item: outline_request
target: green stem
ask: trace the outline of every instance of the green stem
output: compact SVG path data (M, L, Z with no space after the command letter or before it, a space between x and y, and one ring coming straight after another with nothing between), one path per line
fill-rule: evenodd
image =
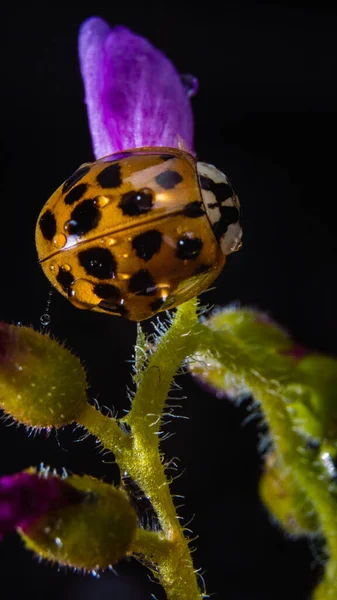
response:
M124 420L131 428L134 449L129 453L125 466L129 474L137 483L149 499L157 515L166 538L172 542L172 551L162 557L159 566L159 579L166 592L168 600L198 600L202 597L198 586L187 541L178 519L160 455L158 432L161 426L162 416L172 381L184 359L195 351L198 341L198 336L192 333L197 324L196 299L179 307L171 326L162 338L156 350L152 356L141 380L130 412Z
M169 483L165 474L159 447L159 433L165 405L173 379L184 360L196 351L199 339L199 332L197 328L197 302L195 298L179 307L171 326L161 338L158 345L139 381L138 389L133 402L131 411L121 422L127 424L132 431L128 438L120 429L116 421L102 416L97 411L91 412L88 408L79 420L89 431L100 438L105 447L111 450L116 454L121 471L127 472L149 499L161 525L164 538L170 545L170 552L158 553L158 547L154 548L154 538L139 533L137 549L148 559L155 550L158 569L158 578L166 593L168 600L201 600L202 594L199 589L188 544L178 518L169 488Z
M193 300L178 308L175 318L170 328L161 339L157 349L151 358L137 390L130 413L122 420L131 427L133 442L132 458L130 457L133 470L128 472L137 481L152 503L164 530L168 537L176 535L180 528L160 457L158 432L161 428L162 417L172 381L184 359L194 351L197 345L198 337L192 334L197 323L196 308L196 301Z
M167 559L167 557L174 547L173 543L164 537L160 537L160 533L146 530L139 527L132 545L132 553L141 555L150 563L157 565L161 563L162 561Z
M131 440L127 434L123 432L116 419L105 416L88 403L77 420L78 423L83 426L92 434L98 438L102 443L104 447L111 450L119 457L119 455L131 448L132 444Z

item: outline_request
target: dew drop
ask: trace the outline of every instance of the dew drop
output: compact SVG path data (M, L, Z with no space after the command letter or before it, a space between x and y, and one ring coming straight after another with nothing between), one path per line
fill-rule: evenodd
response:
M61 266L60 268L64 271L69 272L71 270L71 266L68 264L66 263L62 265Z
M97 196L94 201L94 204L99 208L103 208L110 202L110 198L105 196Z
M190 97L194 96L197 92L199 87L199 83L197 78L191 74L187 73L188 74L182 74L180 75L181 81L183 85L184 86L188 97Z
M77 304L81 307L85 306L86 308L95 306L99 304L100 300L94 292L92 283L86 279L80 278L75 281L72 287L72 302Z
M65 246L67 239L65 235L61 233L55 235L52 242L55 247L59 249L61 249Z
M49 294L48 292L48 297L46 305L45 313L44 313L40 316L40 320L42 327L46 327L50 324L51 320L50 311L51 300L52 302L53 289L50 289Z
M117 241L115 238L111 237L106 237L108 238L103 238L102 240L105 245L109 247L114 245L118 242Z
M76 227L78 224L76 220L72 219L68 220L64 223L64 231L67 232L68 232L69 228Z
M46 314L41 315L40 319L41 325L45 327L49 325L50 324L51 318L49 314L45 313Z
M49 270L51 271L55 271L56 269L56 265L55 261L51 261L49 265Z

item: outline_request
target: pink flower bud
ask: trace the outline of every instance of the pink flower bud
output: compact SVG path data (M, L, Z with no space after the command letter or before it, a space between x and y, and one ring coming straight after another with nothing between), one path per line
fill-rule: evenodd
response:
M34 472L22 472L12 475L8 475L0 478L0 540L6 532L7 533L19 527L24 530L36 519L49 511L79 502L83 498L83 494L62 480L56 477L47 477L41 476Z

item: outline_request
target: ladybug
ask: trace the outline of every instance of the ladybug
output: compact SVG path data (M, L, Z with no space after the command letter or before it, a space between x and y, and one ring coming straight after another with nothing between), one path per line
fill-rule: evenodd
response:
M164 147L144 147L118 153L82 165L55 191L39 215L36 230L36 243L39 260L45 274L52 284L78 308L125 316L132 321L140 321L151 317L158 312L172 308L197 295L208 288L221 271L226 261L226 256L240 248L241 230L238 198L224 174L211 165L197 161L190 153L179 149Z

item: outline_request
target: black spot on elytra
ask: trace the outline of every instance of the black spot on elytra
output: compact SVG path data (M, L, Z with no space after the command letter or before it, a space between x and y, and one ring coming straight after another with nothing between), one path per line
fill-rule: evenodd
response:
M124 215L129 216L138 216L147 212L150 211L153 205L153 193L151 189L147 188L143 188L139 190L133 190L123 194L121 199L119 203L119 207L122 211Z
M154 295L157 291L157 287L153 278L149 271L145 269L141 269L134 274L130 279L128 288L130 292L140 295L148 296L149 295Z
M104 188L115 188L119 187L122 183L121 172L119 163L116 162L109 165L102 170L99 174L96 179L99 185Z
M203 209L203 202L201 201L194 201L187 204L186 205L183 210L183 214L188 217L191 218L197 218L204 215L206 213Z
M129 313L129 312L123 304L112 304L107 301L103 300L99 303L99 307L103 310L107 312L112 314L116 314L116 313L127 318Z
M94 288L94 293L100 298L106 300L115 301L115 303L120 296L120 292L119 289L115 286L111 284L97 284Z
M111 284L97 284L94 288L94 292L98 297L102 298L101 302L99 303L99 307L108 312L121 314L126 315L126 310L122 304L120 290L115 286Z
M114 278L116 275L117 265L116 261L111 252L107 249L99 247L93 247L79 252L78 257L80 265L86 270L87 274L100 279L105 279Z
M163 154L159 156L161 157L160 158L164 161L166 161L176 158L173 154Z
M176 171L172 170L168 170L163 172L156 176L155 180L158 185L167 190L172 189L183 180L183 177Z
M71 292L71 286L73 285L74 281L74 277L71 272L63 270L60 268L57 275L56 279L66 294L69 296Z
M97 305L103 310L108 313L110 313L116 315L116 314L128 318L129 312L127 308L122 304L121 303L117 304L112 304L107 301L103 300Z
M161 246L162 240L162 234L157 230L149 230L135 237L132 241L132 247L136 252L137 256L145 261L147 261L151 259L153 255L159 251Z
M88 199L83 201L74 208L71 214L71 217L67 224L66 228L68 233L72 235L83 235L96 228L100 220L101 215L99 209L95 204L95 200L91 199Z
M62 194L66 194L81 178L88 173L90 169L90 166L85 166L80 168L76 171L64 182L62 190Z
M212 192L219 203L223 202L227 199L232 197L234 194L234 192L230 185L223 183L215 183L211 178L200 175L199 178L201 189Z
M165 299L161 298L158 298L150 304L150 306L153 311L157 311L160 310L165 302Z
M56 233L56 220L54 215L48 208L41 217L39 223L40 228L42 234L45 239L51 241Z
M197 258L202 250L203 244L202 240L199 238L191 238L184 236L178 240L176 250L176 255L179 259L186 260L192 260Z
M220 239L226 232L230 224L236 223L239 221L240 215L238 208L234 207L226 206L219 205L221 216L218 222L214 223L212 227L214 233L217 239Z
M67 193L64 199L65 204L70 205L71 205L80 200L86 191L88 187L88 185L84 183L82 183L73 188L72 190Z

